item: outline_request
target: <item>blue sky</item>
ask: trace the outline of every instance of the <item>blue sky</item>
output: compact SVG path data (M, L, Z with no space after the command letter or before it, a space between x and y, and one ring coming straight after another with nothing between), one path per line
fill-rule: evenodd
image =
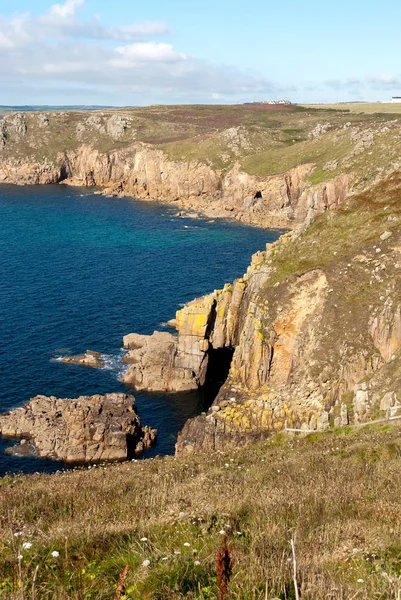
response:
M226 0L149 0L145 2L122 0L14 0L12 8L9 1L0 0L0 104L88 104L143 105L155 103L225 102L230 103L287 97L294 102L329 102L359 100L388 100L393 95L401 95L400 37L401 3L390 0L385 3L375 1L341 0L331 4L314 1Z

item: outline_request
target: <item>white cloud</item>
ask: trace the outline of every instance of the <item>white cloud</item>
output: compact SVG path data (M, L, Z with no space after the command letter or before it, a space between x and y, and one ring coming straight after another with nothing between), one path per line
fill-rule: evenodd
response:
M258 99L282 94L285 90L278 88L266 78L223 65L217 65L181 52L171 44L151 39L168 33L168 26L162 22L134 23L111 27L102 25L99 17L95 15L87 21L81 17L80 10L84 5L84 0L65 0L65 2L51 5L45 13L35 17L27 13L8 16L0 15L0 84L3 104L7 96L7 89L15 98L15 90L20 84L22 89L37 89L37 96L41 95L41 90L60 86L60 96L63 89L78 89L82 86L82 104L88 96L88 88L104 90L105 95L112 94L119 98L119 103L134 103L139 100L132 95L139 95L141 103L145 101L177 101L208 101L211 97L216 100L223 96L229 100ZM20 97L19 103L33 102L31 98ZM48 103L56 101L52 95Z
M55 4L51 6L48 12L48 15L58 17L64 18L76 15L76 9L84 4L84 0L66 0L65 4Z
M121 59L117 58L112 61L114 65L128 68L135 65L139 62L175 62L188 59L185 54L176 52L171 44L148 42L142 42L116 48L116 53L120 55Z

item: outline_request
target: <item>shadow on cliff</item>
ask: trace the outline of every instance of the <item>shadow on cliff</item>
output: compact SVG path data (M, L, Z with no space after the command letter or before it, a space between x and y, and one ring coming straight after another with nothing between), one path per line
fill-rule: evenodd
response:
M203 398L204 410L208 410L217 396L220 389L226 380L228 376L234 352L234 349L230 347L222 347L224 348L212 349L209 350L209 357L205 383L203 387Z

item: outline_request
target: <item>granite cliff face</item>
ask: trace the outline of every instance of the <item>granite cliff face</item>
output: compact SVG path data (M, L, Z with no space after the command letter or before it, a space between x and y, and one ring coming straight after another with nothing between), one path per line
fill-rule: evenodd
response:
M359 422L386 415L389 409L395 413L401 398L399 359L401 340L401 234L399 230L401 183L397 176L369 192L350 199L340 212L323 216L309 227L286 234L264 251L256 253L244 277L188 304L176 314L175 324L178 335L155 333L151 336L128 335L123 342L130 348L127 361L132 363L123 380L142 389L181 390L206 386L217 375L223 385L208 412L188 421L178 438L177 453L214 450L266 437L285 428L313 430Z
M134 409L134 397L124 394L107 394L103 396L85 396L74 399L60 399L53 397L37 396L24 406L0 416L0 435L7 436L28 438L35 448L38 456L60 460L69 463L88 463L93 462L123 460L139 454L153 443L156 437L156 430L141 426L140 421Z
M171 159L164 150L135 139L136 135L129 135L130 119L114 113L106 119L96 115L77 121L75 132L70 131L66 114L56 115L48 113L37 115L18 113L5 117L0 123L0 182L23 184L47 184L60 182L81 186L100 186L108 195L129 196L161 202L173 203L178 207L199 212L210 217L228 217L266 227L292 227L305 221L310 222L316 214L336 208L345 198L354 180L354 176L344 174L326 178L324 183L313 185L308 179L316 167L311 161L283 170L281 174L266 176L252 175L244 171L239 160L234 161L231 168L216 168L207 160ZM220 135L238 160L238 150L232 149L231 136ZM102 143L95 137L88 144L88 130L94 136L102 136ZM46 156L48 146L53 148L52 156ZM250 151L251 146L245 146L244 151Z
M234 284L233 290L240 290L241 299L233 320L230 304L223 301L220 308L224 326L216 319L216 331L211 332L208 341L235 348L228 376L210 410L187 423L178 439L177 453L216 449L264 437L285 427L311 430L356 423L401 414L401 372L400 365L401 328L400 247L399 213L400 181L396 178L392 183L379 187L366 196L356 197L339 218L322 219L303 233L293 232L284 236L264 252L256 254L245 277ZM353 228L362 224L368 205L372 221L363 232ZM224 299L226 292L222 291L215 297Z
M267 436L286 427L312 430L369 419L398 410L401 327L399 202L401 186L399 175L400 121L381 118L338 116L323 124L310 115L296 116L297 129L273 129L272 121L260 121L255 130L256 113L251 110L251 124L231 126L224 119L224 129L215 114L207 126L199 125L204 115L194 109L174 112L173 126L166 116L167 109L144 113L42 116L13 115L1 121L0 181L12 183L62 183L100 187L109 195L127 195L170 203L214 217L229 217L267 227L284 226L295 230L255 255L244 277L186 305L176 316L177 335L156 332L151 336L128 335L124 340L129 367L122 380L142 390L181 391L223 384L209 411L187 423L177 442L177 453L220 448ZM38 143L36 135L39 126L42 132ZM51 153L44 151L55 140Z
M313 169L313 164L301 165L281 175L263 178L247 174L237 165L225 175L200 162L170 161L164 152L138 142L127 149L103 153L83 144L78 149L59 153L56 163L34 162L26 158L0 160L0 182L24 184L45 184L61 182L79 186L100 186L106 195L129 196L161 202L174 203L177 207L199 211L209 217L229 217L248 223L269 227L290 227L308 220L312 220L315 214L336 208L346 196L352 179L346 175L339 176L323 184L312 186L307 179Z

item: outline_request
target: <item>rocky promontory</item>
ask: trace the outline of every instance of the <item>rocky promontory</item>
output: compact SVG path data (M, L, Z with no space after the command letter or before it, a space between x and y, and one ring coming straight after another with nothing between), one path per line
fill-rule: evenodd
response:
M26 437L34 446L39 457L56 459L69 463L91 463L103 461L119 461L134 457L150 446L156 439L156 430L141 424L134 407L135 400L133 396L117 393L103 395L83 396L76 399L60 399L55 397L37 396L24 406L0 416L0 434L7 437Z
M205 388L214 380L223 385L208 412L188 421L178 438L176 449L179 454L202 450L208 451L241 445L286 429L312 431L353 424L397 414L400 406L401 297L400 292L401 244L399 196L401 192L400 176L394 176L371 190L351 198L340 212L323 215L307 228L288 233L253 256L251 264L243 277L185 305L176 315L175 324L178 336L155 332L150 336L127 335L124 339L130 365L123 380L142 389L179 390Z
M230 107L155 107L81 113L12 114L0 121L0 181L6 183L58 183L100 187L99 193L166 202L194 216L227 217L265 227L284 227L293 230L254 255L245 276L185 305L175 316L176 334L156 332L149 336L130 334L124 339L128 367L122 381L144 391L183 391L222 385L209 410L186 424L177 442L178 454L242 444L288 428L309 431L368 420L398 410L399 390L398 365L401 340L400 254L400 193L401 120L394 115L367 115L289 107L283 112L260 105ZM86 354L66 361L94 366L101 357Z

